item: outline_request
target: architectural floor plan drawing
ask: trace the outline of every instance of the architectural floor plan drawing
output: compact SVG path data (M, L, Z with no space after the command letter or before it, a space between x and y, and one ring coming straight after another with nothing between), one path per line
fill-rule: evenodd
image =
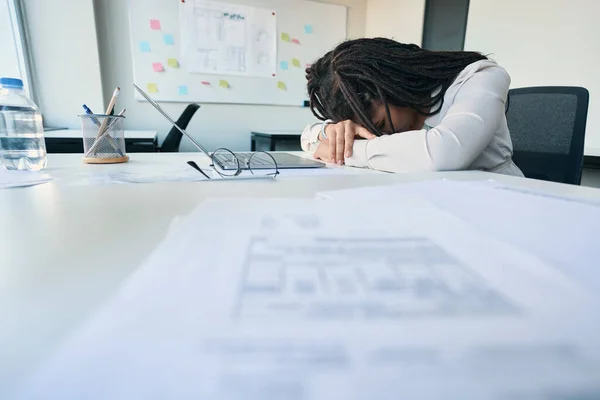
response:
M466 267L428 238L372 238L300 237L284 238L258 237L250 242L240 283L239 301L235 311L241 317L289 317L317 319L380 318L399 318L435 315L503 314L517 312L516 308L490 286L474 271Z

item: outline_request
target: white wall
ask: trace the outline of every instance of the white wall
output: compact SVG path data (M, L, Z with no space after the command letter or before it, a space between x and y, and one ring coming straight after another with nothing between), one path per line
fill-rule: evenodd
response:
M81 127L78 115L83 111L81 106L84 102L96 112L100 112L103 102L101 75L92 0L24 0L27 24L33 61L32 72L35 87L36 101L42 112L45 125L75 128Z
M131 91L132 75L127 0L24 0L32 46L34 82L37 86L38 103L42 110L47 124L78 128L78 115L84 102L95 110L101 110L116 85L125 88L119 101L119 107L128 107L127 129L158 129L162 140L170 125L147 104L135 102ZM600 13L600 0L529 0L471 0L465 47L491 54L511 73L514 87L540 85L582 85L591 93L586 148L600 148L600 102L595 97L600 91L600 47L597 43L600 33L597 17ZM249 144L248 132L253 129L284 130L300 129L313 119L308 109L289 107L205 104L193 120L190 129L210 148L228 146L234 149L247 149ZM392 37L400 41L421 44L425 0L329 0L329 2L348 6L348 34L350 38L379 36ZM183 109L184 104L165 104L168 111L177 117ZM5 0L0 0L2 11Z
M391 38L404 43L413 43L421 46L424 19L425 5L425 0L367 0L366 27L366 37L384 37Z
M586 149L600 148L600 71L600 25L598 19L600 15L600 0L501 0L471 0L466 34L465 49L481 51L486 54L491 53L492 57L507 69L512 78L512 87L565 85L586 87L590 93L590 104L588 116L586 138Z
M119 107L127 108L126 129L151 129L160 131L160 142L171 128L170 124L148 104L136 102L131 87L133 80L127 1L121 0L95 0L95 7L104 95L108 99L117 85L124 89L119 98ZM250 145L250 130L301 130L314 119L308 108L255 105L203 104L190 123L188 130L208 148L227 147L233 150L248 150ZM366 0L330 0L329 3L348 5L348 36L352 38L363 37L365 32L365 24ZM177 118L186 105L178 103L162 103L167 112ZM184 139L181 150L195 150L193 146ZM298 2L301 7L301 1L293 0Z

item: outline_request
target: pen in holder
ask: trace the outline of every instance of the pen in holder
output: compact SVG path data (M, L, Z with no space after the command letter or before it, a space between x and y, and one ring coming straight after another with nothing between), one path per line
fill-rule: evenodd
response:
M85 114L80 116L82 123L82 128L84 152L83 162L93 164L123 163L128 161L129 157L126 155L123 124L125 116L119 115Z

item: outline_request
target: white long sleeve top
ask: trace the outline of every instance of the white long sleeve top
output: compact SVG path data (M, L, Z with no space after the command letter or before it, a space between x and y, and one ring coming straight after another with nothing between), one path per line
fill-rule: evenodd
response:
M358 140L354 142L352 156L345 159L345 165L399 173L425 171L474 170L481 170L516 176L524 176L512 160L512 143L505 114L505 105L511 78L504 69L491 60L483 60L468 65L458 76L445 93L443 105L439 113L427 118L423 129L382 136L371 140ZM314 153L319 143L318 138L321 124L315 124L306 127L301 137L301 143L303 150Z

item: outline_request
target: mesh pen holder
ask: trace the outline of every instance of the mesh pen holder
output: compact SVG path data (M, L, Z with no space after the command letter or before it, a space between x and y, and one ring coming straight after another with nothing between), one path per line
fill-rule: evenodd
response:
M98 164L121 163L127 162L129 158L126 154L123 123L125 117L117 115L90 114L80 115L82 126L84 154L83 163Z

